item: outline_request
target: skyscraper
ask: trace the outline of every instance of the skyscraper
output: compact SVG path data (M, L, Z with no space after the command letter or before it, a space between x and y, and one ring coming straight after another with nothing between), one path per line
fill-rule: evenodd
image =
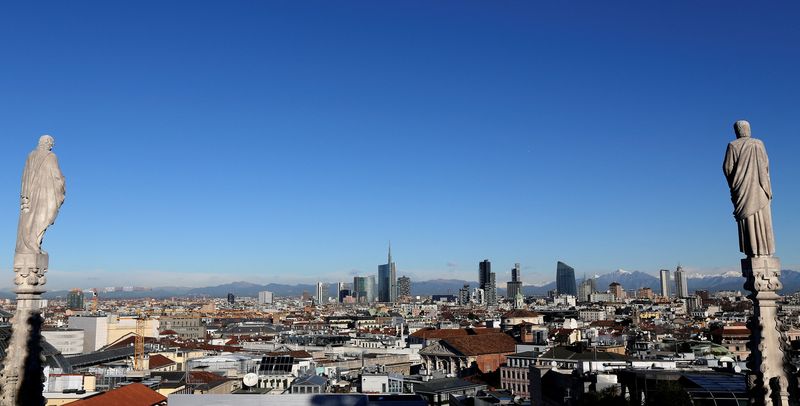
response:
M558 293L577 296L577 289L574 269L561 261L557 261L557 272L556 279Z
M372 303L375 299L375 275L364 277L358 276L354 277L352 294L356 299L358 303Z
M346 283L342 282L338 282L340 283L337 283L336 300L341 303L343 298L342 291L346 290Z
M318 282L316 286L315 298L317 304L322 304L327 302L327 284L326 284L322 282Z
M228 293L227 296L227 300L229 304L234 304L235 302L235 295L232 293Z
M518 293L521 294L522 292L522 283L520 279L520 274L521 268L519 263L516 263L514 267L511 271L512 274L511 281L507 282L507 299L508 299L513 301Z
M669 288L670 284L670 271L667 269L661 269L660 274L661 296L666 297L670 296Z
M469 303L471 294L469 284L464 284L462 288L459 289L459 293L458 302L459 305L465 305Z
M396 269L395 264L392 260L391 250L391 246L389 246L388 255L388 260L387 264L379 265L378 270L378 277L379 301L384 302L395 302L397 299L397 290Z
M272 304L273 300L273 293L269 291L260 291L258 294L258 303L261 304Z
M397 281L397 287L398 297L411 297L411 279L406 276L401 276Z
M682 267L678 266L675 272L675 276L676 294L681 298L685 298L689 297L688 292L688 286L686 274Z
M84 310L84 294L82 290L78 289L72 289L67 296L67 305L70 310Z
M609 293L610 293L615 296L615 300L619 301L624 299L625 297L624 289L623 289L622 285L617 282L612 282L609 286Z
M590 301L590 294L597 292L596 285L596 280L593 278L587 279L584 275L584 279L579 286L578 290L577 301Z
M491 272L491 262L487 259L479 263L479 289L483 289L484 299L484 303L489 306L496 305L496 288L495 273Z

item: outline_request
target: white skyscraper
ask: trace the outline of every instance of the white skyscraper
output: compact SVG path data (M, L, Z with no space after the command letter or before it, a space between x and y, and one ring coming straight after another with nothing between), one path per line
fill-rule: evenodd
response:
M258 294L258 303L261 304L272 304L273 300L273 293L269 291L260 291Z
M317 304L320 304L327 303L327 286L326 284L322 282L318 282L316 288L316 293L315 297L316 297Z
M670 271L666 269L662 269L660 272L661 295L661 296L666 297L670 297L669 285L670 287Z
M680 298L684 298L688 297L688 283L687 279L686 274L682 267L678 266L675 272L675 277L676 293Z

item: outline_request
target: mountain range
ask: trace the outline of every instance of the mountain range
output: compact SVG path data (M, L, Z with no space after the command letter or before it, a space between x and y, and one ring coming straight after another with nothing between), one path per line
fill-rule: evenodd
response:
M176 287L160 287L145 291L117 292L100 293L102 298L115 299L125 299L145 297L158 298L181 297L225 297L229 292L237 296L257 297L260 291L271 291L277 296L299 296L306 292L314 294L316 286L311 284L298 284L294 285L269 283L265 285L247 282L233 282L227 284L198 288ZM626 291L649 287L659 294L660 282L658 277L639 271L618 271L596 276L596 288L601 291L605 291L610 283L619 282ZM697 275L688 277L688 289L690 293L696 290L707 290L711 292L726 290L742 290L744 279L739 274L728 273L720 275ZM434 280L412 282L411 290L413 295L421 295L446 294L457 295L460 288L467 284L472 288L478 287L478 282L456 279L436 279ZM781 279L784 285L783 294L790 294L800 290L800 272L783 269ZM541 296L556 288L555 281L542 285L523 285L523 294L530 296ZM68 290L46 292L45 298L66 297ZM497 291L497 295L505 295L505 283L499 282ZM13 298L14 294L9 290L0 292L0 298ZM674 281L671 281L670 288L674 290ZM329 290L330 295L336 294ZM334 287L329 285L330 290Z

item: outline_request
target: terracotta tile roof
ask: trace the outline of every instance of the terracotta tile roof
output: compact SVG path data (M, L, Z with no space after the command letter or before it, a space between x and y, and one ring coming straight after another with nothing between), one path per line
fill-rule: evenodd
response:
M176 364L175 362L163 355L159 354L154 354L149 357L149 369L156 369L170 365Z
M516 348L516 341L509 335L502 333L494 333L490 334L486 334L447 338L442 340L447 345L464 355L470 356L488 354L502 354L515 352Z
M439 329L429 328L419 330L410 335L411 336L424 339L441 339L453 337L468 336L499 333L502 330L495 328L480 328L458 329Z
M166 404L167 398L155 391L140 383L132 383L88 398L69 403L66 405L75 406L105 406L114 405L137 406L152 406Z
M206 384L213 383L219 381L224 381L228 379L215 373L204 371L192 371L189 378L192 383L197 383L201 382Z
M528 310L524 309L516 309L508 312L502 315L502 318L524 318L537 317L541 314Z
M298 359L305 359L303 358L311 359L314 357L306 351L300 350L295 351L275 351L267 353L268 356L275 356L288 355Z

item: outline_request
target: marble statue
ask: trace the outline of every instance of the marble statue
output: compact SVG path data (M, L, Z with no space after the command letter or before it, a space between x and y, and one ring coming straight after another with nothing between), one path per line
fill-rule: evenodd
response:
M42 254L41 245L46 229L54 223L59 209L65 200L65 181L58 164L56 156L52 151L54 144L54 138L48 135L42 135L39 140L38 147L29 154L25 166L22 179L20 211L16 248L15 252L19 254Z
M769 172L769 162L765 147L762 141L751 137L750 125L747 121L741 120L735 123L734 127L737 139L729 143L726 151L723 168L730 190L734 210L733 214L738 225L740 251L748 257L768 256L775 253L775 248L770 205L772 198L772 193Z
M777 312L777 302L781 297L777 292L782 289L780 259L774 256L775 246L770 205L772 198L768 157L763 142L751 137L749 122L741 120L734 124L737 139L729 143L723 164L723 169L729 188L734 209L733 213L738 225L739 249L747 257L741 260L742 274L745 278L744 288L749 292L748 297L753 303L753 315L748 319L747 326L751 333L747 347L750 353L747 359L747 384L750 404L768 406L778 405L789 406L790 398L797 399L797 384L789 355L791 351L785 331Z
M13 268L15 275L17 306L12 322L12 331L0 380L0 406L44 405L45 400L42 394L43 371L41 354L42 296L46 282L45 274L49 266L49 256L41 247L45 232L54 222L65 197L65 181L53 152L54 138L45 134L39 138L38 147L29 154L23 172L20 197L21 201Z

